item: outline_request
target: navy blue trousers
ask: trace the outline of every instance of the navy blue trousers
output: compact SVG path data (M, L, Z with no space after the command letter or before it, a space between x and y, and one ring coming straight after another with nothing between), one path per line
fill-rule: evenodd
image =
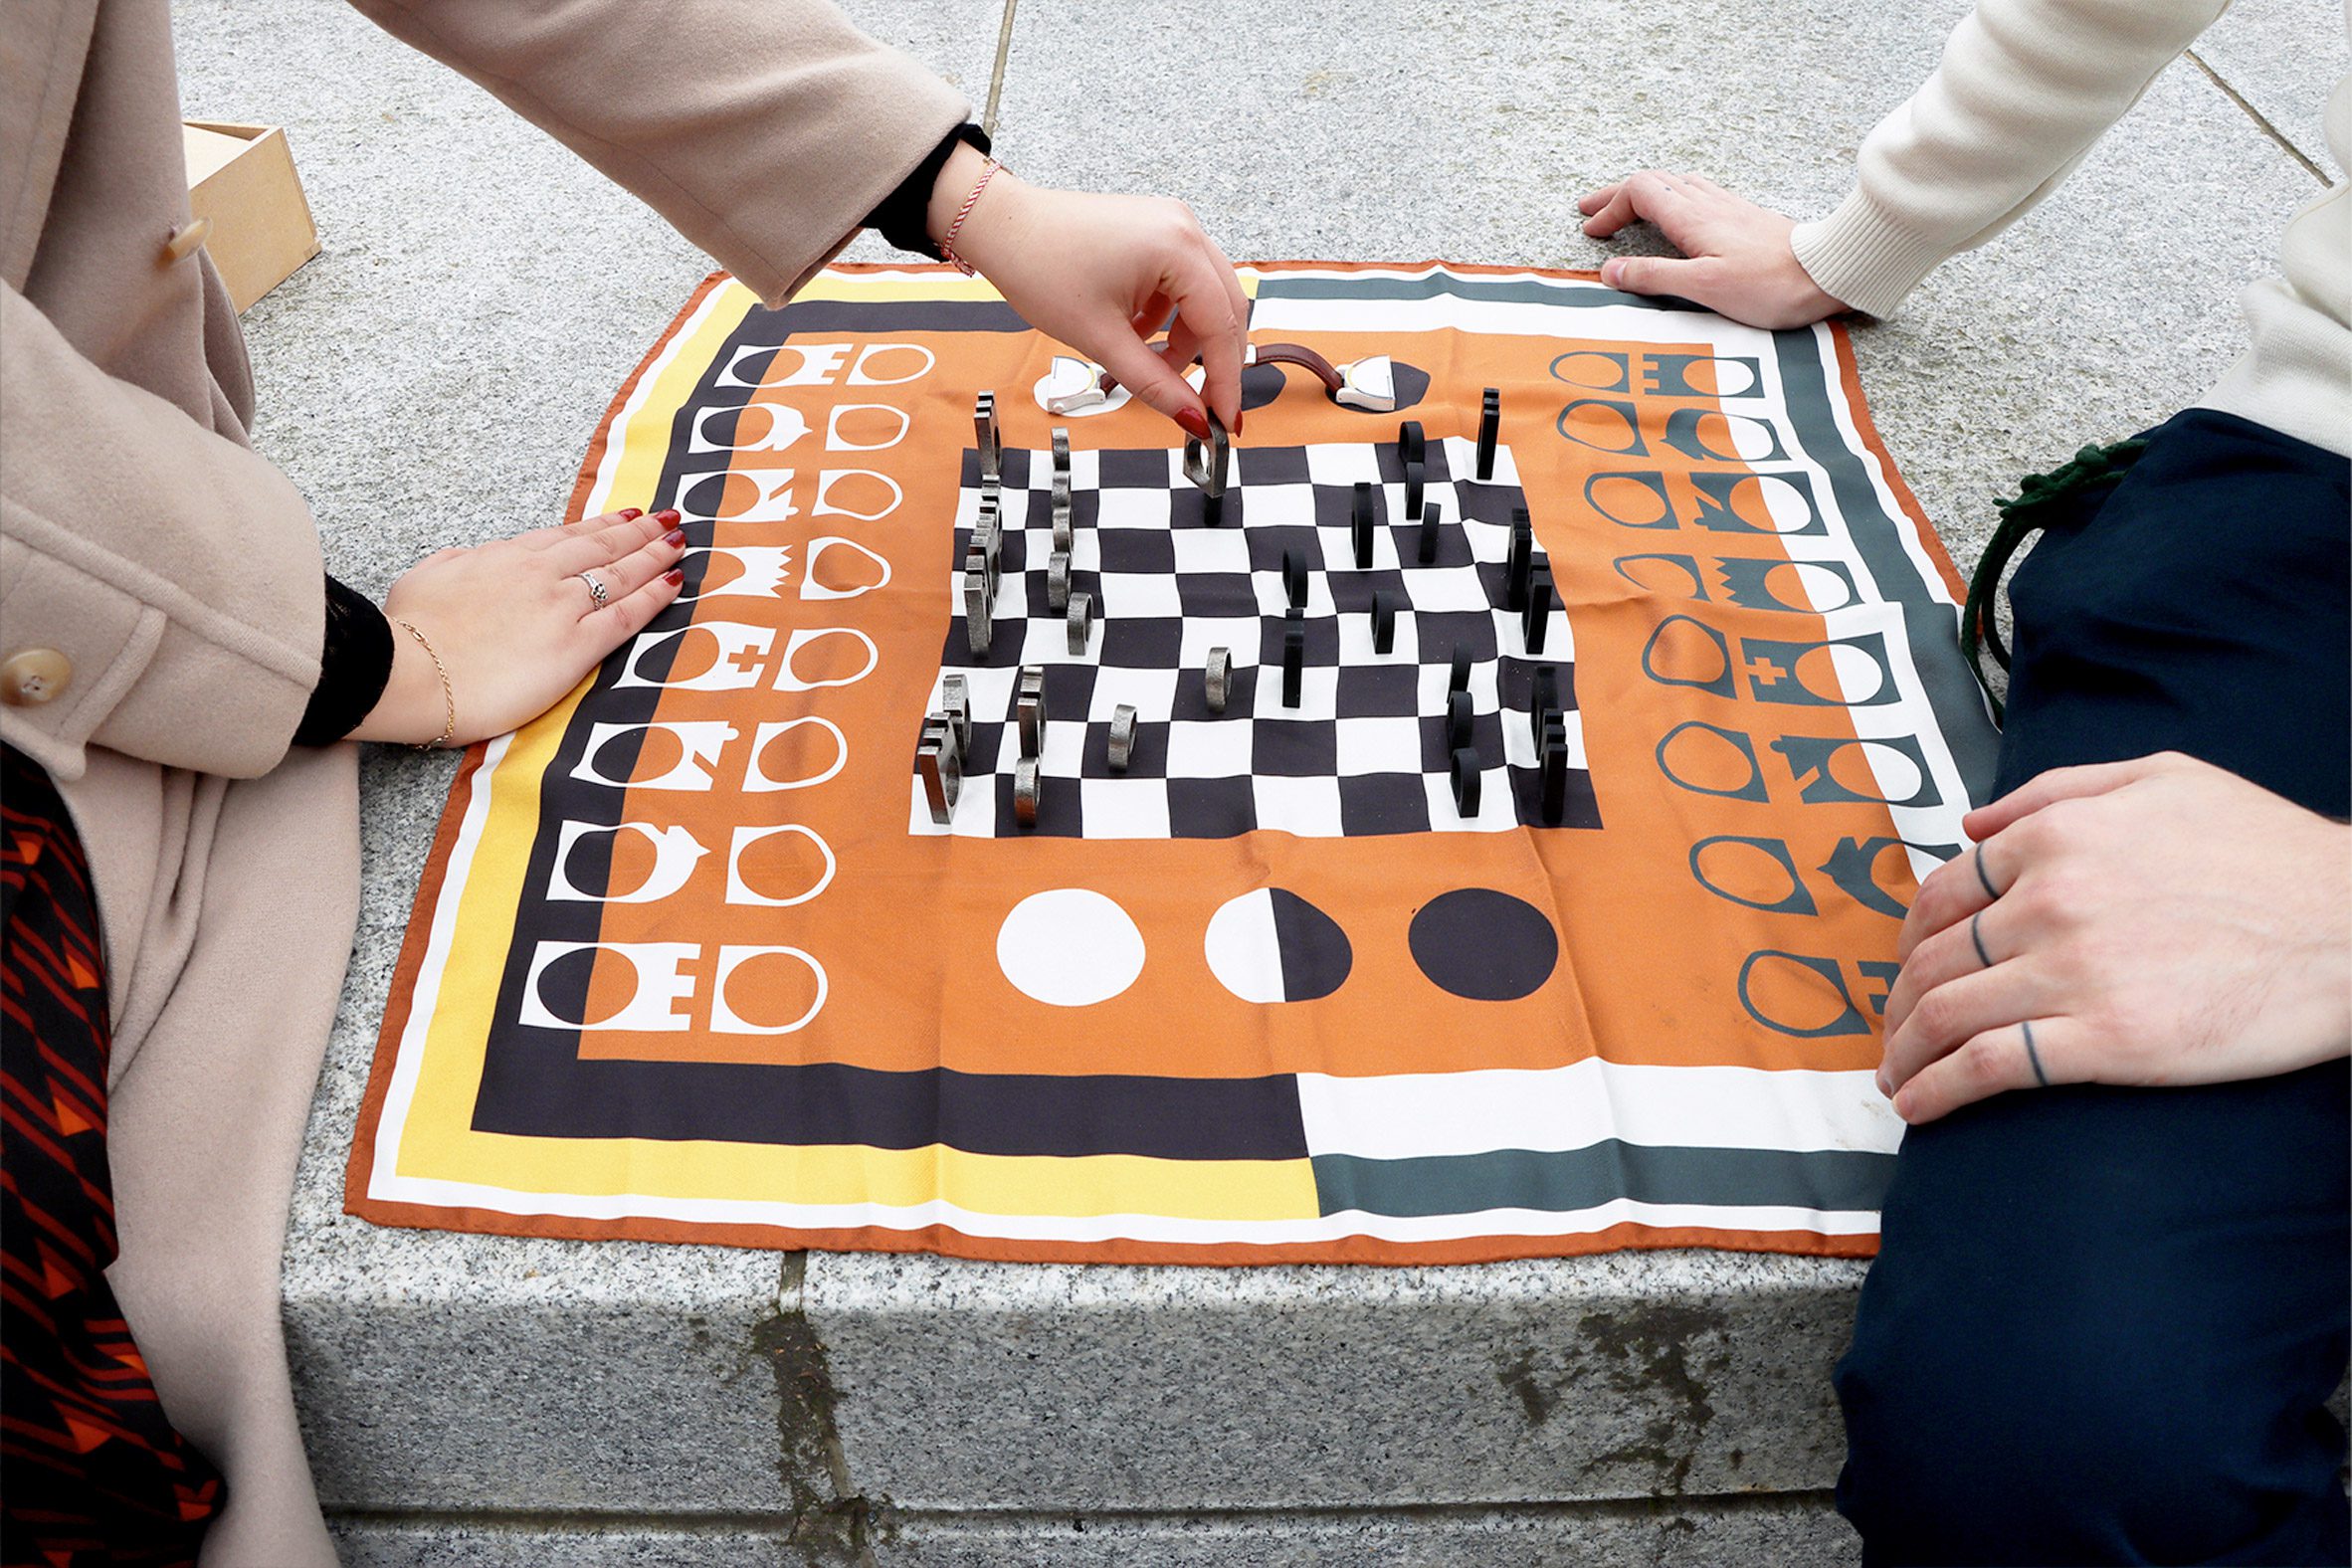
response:
M2342 1060L2288 1075L2209 1086L2142 1089L2081 1085L2004 1093L1907 1132L1883 1208L1882 1250L1864 1282L1853 1345L1835 1375L1850 1442L1837 1504L1863 1536L1865 1564L2346 1563L2351 1522L2339 1476L2346 1435L2323 1407L2347 1369L2352 1100ZM2016 655L1998 784L2004 792L2049 769L2178 749L2334 817L2352 813L2352 629L2347 616L2352 495L2346 460L2232 416L2192 410L2161 426L2123 482L2045 534L2012 582Z

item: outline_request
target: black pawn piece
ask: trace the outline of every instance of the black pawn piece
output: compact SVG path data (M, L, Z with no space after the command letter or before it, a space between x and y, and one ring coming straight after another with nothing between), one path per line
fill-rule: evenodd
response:
M1435 501L1426 502L1421 517L1418 550L1418 561L1424 565L1433 564L1437 557L1440 530L1442 518L1442 506Z
M1281 568L1286 607L1292 610L1304 610L1307 600L1308 580L1306 567L1292 552L1285 550L1282 556Z
M1423 515L1426 473L1424 462L1416 459L1407 461L1404 466L1404 501L1405 515L1408 520L1417 520Z
M1354 486L1352 512L1352 533L1355 563L1359 569L1368 569L1372 566L1374 513L1371 484L1359 483Z
M1399 434L1399 449L1401 462L1408 465L1426 461L1426 441L1424 429L1418 421L1408 420L1401 423Z
M1540 755L1546 718L1560 708L1556 666L1542 665L1532 671L1529 709L1531 736L1536 753Z
M1466 647L1458 646L1452 651L1448 692L1467 692L1471 662L1470 651Z
M1569 766L1563 716L1555 712L1548 715L1539 749L1539 802L1542 819L1547 824L1558 824L1564 817Z
M1531 570L1523 623L1525 650L1531 656L1540 656L1543 651L1554 598L1552 575L1549 565L1537 565Z
M1519 613L1525 609L1532 558L1532 534L1528 513L1524 507L1513 507L1506 564L1505 609Z
M1470 744L1473 718L1472 700L1468 690L1458 690L1449 693L1446 718L1446 738L1449 751L1457 751Z
M1379 655L1389 655L1394 651L1397 609L1396 595L1389 589L1377 589L1373 594L1371 610L1372 637L1374 652Z
M1474 817L1479 810L1481 777L1480 755L1472 748L1455 748L1451 755L1451 783L1459 814L1464 817Z
M1305 639L1303 611L1293 609L1286 614L1285 621L1282 663L1282 704L1289 709L1301 706L1302 696Z
M1499 433L1500 406L1498 389L1488 388L1483 390L1482 410L1477 442L1475 475L1479 482L1489 482L1492 478Z

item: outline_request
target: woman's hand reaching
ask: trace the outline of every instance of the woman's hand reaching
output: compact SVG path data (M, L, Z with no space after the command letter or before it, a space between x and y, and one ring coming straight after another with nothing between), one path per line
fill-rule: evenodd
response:
M1198 438L1207 438L1203 401L1235 435L1241 431L1240 381L1249 305L1232 267L1183 204L1169 199L1078 193L1033 187L1000 167L974 204L954 242L954 251L992 283L1025 320L1100 365L1141 400ZM935 186L927 218L932 239L943 240L986 165L982 155L966 144L950 155ZM1203 391L1196 395L1181 373L1197 356L1206 369ZM1148 345L1163 327L1168 331L1164 355Z
M470 547L451 547L426 556L394 583L383 608L387 616L414 626L432 652L395 623L393 668L386 689L351 738L427 745L443 735L454 702L456 725L447 743L458 746L508 732L540 714L569 692L596 666L676 598L684 577L678 568L685 540L675 510L645 515L632 508ZM584 574L593 575L607 593L601 608ZM446 694L435 655L450 684Z

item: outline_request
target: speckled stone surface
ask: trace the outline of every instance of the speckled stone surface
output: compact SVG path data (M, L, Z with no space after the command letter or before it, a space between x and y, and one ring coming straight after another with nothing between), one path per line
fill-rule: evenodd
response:
M861 1493L905 1507L1258 1508L1581 1499L1828 1487L1842 1459L1842 1436L1827 1377L1847 1338L1860 1266L1825 1261L1680 1252L1421 1270L1049 1270L920 1259L812 1255L805 1306L832 1364L839 1431Z
M1269 8L1237 0L1202 0L1176 26L1139 30L1116 0L1020 11L1000 129L1000 151L1028 174L1051 182L1182 195L1233 257L1445 259L1589 268L1620 249L1584 240L1573 204L1581 193L1645 166L1691 170L1802 219L1826 214L1849 187L1860 140L1929 73L1964 2L1888 7L1862 0L1705 10L1609 0L1589 4L1412 5L1369 13L1331 0ZM1973 560L2018 477L2058 466L2084 442L2119 439L2194 401L2240 351L2239 290L2273 267L2280 224L2315 187L2301 168L2190 63L2171 66L2058 194L1987 248L1946 265L1890 320L1856 332L1864 389L1893 457L1957 556ZM1248 111L1168 122L1104 111L1117 102L1235 102ZM1625 247L1660 248L1647 230Z
M376 1228L341 1214L342 1169L397 947L455 760L375 751L366 759L364 914L295 1197L285 1291L295 1378L323 1493L340 1508L720 1514L694 1529L583 1527L559 1519L345 1525L354 1563L821 1561L859 1532L852 1496L936 1509L1354 1505L1821 1488L1835 1471L1838 1433L1823 1374L1843 1340L1859 1266L1690 1252L1419 1271L1071 1269L816 1255L806 1264L733 1250L532 1242ZM1634 5L1361 6L1199 0L1174 14L1088 0L1020 9L1000 144L1036 179L1184 196L1235 257L1386 257L1593 267L1610 252L1577 232L1577 194L1647 164L1694 168L1804 217L1835 203L1862 135L1925 74L1958 7ZM311 496L335 572L374 594L427 550L554 520L605 402L709 265L642 208L479 90L336 8L294 0L176 0L188 113L287 124L326 252L247 315L262 403L259 443ZM2191 402L2238 350L2237 289L2270 267L2278 225L2312 178L2201 73L2176 65L2047 208L1931 280L1896 320L1857 331L1865 388L1895 458L1964 560L2014 478ZM1847 1538L1814 1498L1775 1511L1689 1502L1646 1534L1612 1511L1322 1518L1088 1523L897 1516L885 1563L1840 1561ZM858 18L984 96L999 16L989 0L855 0ZM2255 103L2288 103L2310 68L2235 17L2212 57Z
M1110 1519L1066 1518L878 1520L874 1556L879 1568L1560 1568L1605 1564L1612 1568L1710 1568L1738 1564L1831 1568L1859 1560L1859 1539L1819 1496L1797 1499L1750 1499L1595 1509L1453 1509L1350 1515Z
M2321 119L2327 95L2352 65L2351 17L2341 0L2268 0L2260 4L2237 4L2193 46L2197 54L2300 152L2336 181L2345 176L2324 143Z
M1335 1516L1207 1516L1146 1518L876 1516L859 1541L844 1550L733 1522L663 1528L336 1520L335 1529L347 1568L728 1568L755 1564L870 1563L879 1568L1519 1568L1595 1564L1624 1568L1713 1568L1737 1562L1826 1568L1856 1559L1856 1538L1819 1497L1737 1499L1592 1510L1469 1509Z

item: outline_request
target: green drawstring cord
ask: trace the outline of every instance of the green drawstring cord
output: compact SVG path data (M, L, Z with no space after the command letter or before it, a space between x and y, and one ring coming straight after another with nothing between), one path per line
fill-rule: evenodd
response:
M1992 605L2007 566L2029 535L2058 519L2053 508L2100 487L2113 487L2142 455L2148 443L2136 438L2104 447L2083 446L2071 462L2051 474L2028 477L2021 482L2017 498L1995 501L2002 517L1970 581L1963 617L1961 650L1999 724L2005 711L1982 667L1982 650L1988 647L2004 672L2011 667L2011 653L2000 637Z

